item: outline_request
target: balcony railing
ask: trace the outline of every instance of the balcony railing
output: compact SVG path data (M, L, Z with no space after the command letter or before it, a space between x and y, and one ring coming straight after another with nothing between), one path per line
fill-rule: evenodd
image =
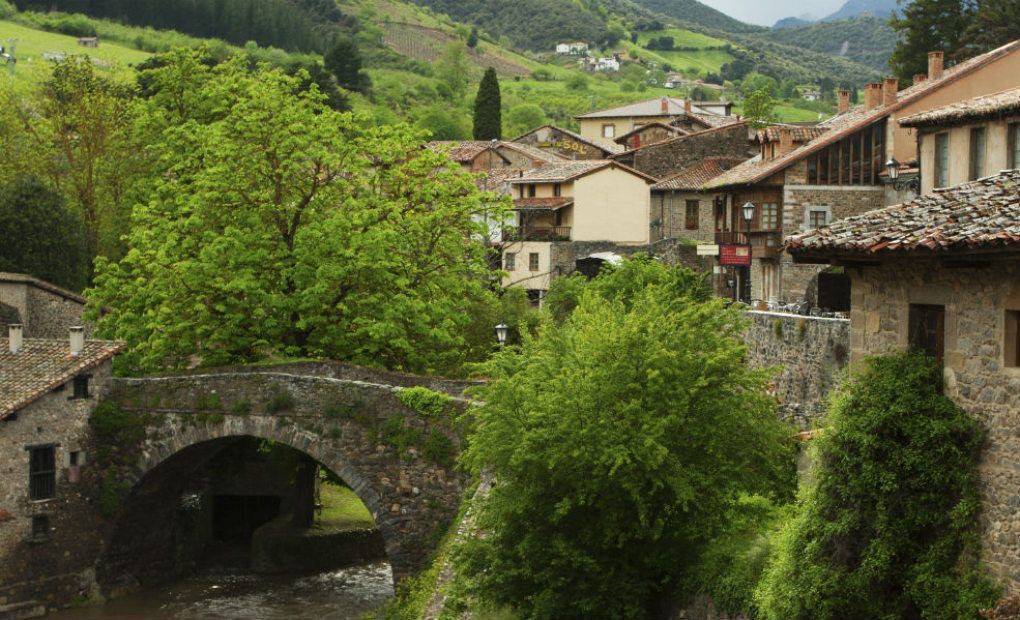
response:
M543 227L530 226L514 229L507 229L503 231L503 242L522 241L570 241L571 227L555 226L557 227Z
M783 240L783 233L779 230L753 230L749 231L721 231L715 233L716 244L752 245L752 255L761 256L774 256L781 251Z

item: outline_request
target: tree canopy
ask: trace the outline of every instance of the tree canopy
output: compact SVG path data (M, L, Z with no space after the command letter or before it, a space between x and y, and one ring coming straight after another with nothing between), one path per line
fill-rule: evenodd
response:
M492 303L484 248L473 239L486 232L476 219L503 204L477 190L473 179L421 144L421 135L405 126L373 127L366 118L331 110L315 90L301 90L299 79L264 66L250 72L239 58L209 68L197 52L181 50L149 77L155 88L144 112L157 165L146 201L134 207L126 257L119 261L100 260L89 302L100 333L130 343L120 363L129 370L252 361L275 355L320 356L421 371L447 371L475 354L474 346L492 346L467 341L473 307Z
M776 417L774 400L765 393L767 373L751 370L744 364L743 317L710 294L700 276L644 259L598 277L581 291L578 306L563 324L546 323L532 339L526 332L522 346L508 348L481 369L490 381L480 392L474 432L464 460L473 471L490 471L496 482L487 501L478 506L478 523L488 536L467 542L459 560L474 596L534 618L601 618L644 617L694 577L689 573L712 534L725 526L729 506L746 492L785 498L792 488L793 468L789 433Z
M334 44L324 58L325 66L335 77L339 85L345 89L363 93L367 91L370 85L370 79L362 68L362 60L357 46L351 38L341 37Z

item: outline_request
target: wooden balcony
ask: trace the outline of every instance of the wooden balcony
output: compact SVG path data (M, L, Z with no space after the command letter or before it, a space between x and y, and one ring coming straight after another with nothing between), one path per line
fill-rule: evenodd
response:
M525 226L514 229L505 229L503 232L503 242L526 241L570 241L571 227L557 226Z
M781 253L783 238L782 230L753 230L740 232L732 231L716 231L715 236L716 243L722 245L751 245L753 257L774 257Z

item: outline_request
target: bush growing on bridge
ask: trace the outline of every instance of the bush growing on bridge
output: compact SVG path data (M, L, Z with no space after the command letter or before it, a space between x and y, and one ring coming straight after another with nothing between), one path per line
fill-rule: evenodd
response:
M452 398L446 394L441 393L422 386L416 386L399 390L396 395L398 400L409 408L425 416L437 418L441 417L448 413Z
M941 368L919 353L873 358L833 399L829 429L818 441L816 484L804 495L794 517L785 525L757 595L763 617L776 620L866 618L972 618L995 600L995 588L976 565L978 497L975 461L982 438L978 423L942 393Z
M468 576L470 593L488 604L510 606L526 618L622 618L655 615L663 603L694 588L694 571L711 538L729 525L738 498L751 493L781 501L792 497L794 470L790 430L776 419L774 400L766 394L767 374L744 365L743 315L705 292L701 279L690 271L670 269L650 260L636 260L594 280L582 293L577 308L563 325L548 324L519 348L504 350L482 369L492 381L480 389L476 429L463 460L475 473L488 469L498 482L487 501L479 507L479 526L490 535L467 543L459 556L460 569Z

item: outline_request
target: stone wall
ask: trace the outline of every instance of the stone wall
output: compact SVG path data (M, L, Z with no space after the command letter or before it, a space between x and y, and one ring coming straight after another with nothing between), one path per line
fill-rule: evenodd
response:
M946 267L934 262L899 261L892 265L848 270L852 279L852 357L855 361L867 355L903 350L908 346L909 304L943 305L945 309L945 388L947 395L982 422L988 436L980 460L983 541L982 558L996 576L1004 582L1011 594L1020 592L1020 412L1020 368L1006 367L1004 352L1006 310L1020 310L1020 260L991 262L987 267Z
M689 240L675 239L666 239L647 245L622 245L606 241L578 242L552 242L551 263L553 276L566 276L576 271L576 260L587 257L594 253L611 252L624 256L633 256L639 254L648 254L659 258L666 263L672 265L682 265L699 272L711 272L712 261L707 257L697 256L696 247Z
M67 338L69 327L84 325L83 318L85 301L83 297L31 277L18 274L0 274L0 307L7 307L0 315L0 330L5 334L9 323L20 321L24 328L24 336L32 338ZM86 334L91 336L91 328L87 325ZM13 316L16 311L17 319Z
M781 313L752 311L747 313L751 323L745 338L748 348L748 361L754 368L779 367L779 372L774 381L774 392L780 402L783 416L802 429L813 428L825 409L826 396L838 383L849 361L850 339L850 322L845 319L823 318Z
M69 400L72 388L68 385L43 397L0 423L0 496L0 605L33 600L52 606L63 604L78 596L89 596L95 592L93 565L101 547L102 520L95 508L94 498L80 476L82 469L87 468L92 457L88 436L88 419L92 410L109 388L112 365L108 362L91 371L90 398ZM56 493L53 499L32 502L29 497L29 446L56 445ZM49 517L49 536L34 540L32 533L33 516ZM70 466L71 452L77 452L78 466Z
M747 123L738 123L728 126L699 132L645 147L614 157L619 162L637 169L656 178L661 178L711 156L722 156L740 158L752 157L756 150L750 146Z

